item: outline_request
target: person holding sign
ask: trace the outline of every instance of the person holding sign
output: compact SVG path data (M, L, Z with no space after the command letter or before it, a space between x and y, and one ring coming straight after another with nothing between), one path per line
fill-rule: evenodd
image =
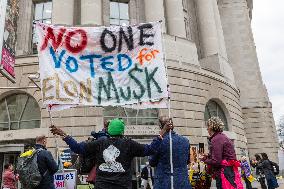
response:
M172 128L172 124L168 124L163 128L162 128L158 137L155 137L150 145L141 144L131 139L124 137L124 133L125 125L123 119L114 119L110 121L108 128L108 133L111 137L102 140L98 140L87 144L85 143L79 143L73 139L70 135L66 134L63 130L54 126L55 125L51 126L51 131L54 135L58 135L62 137L62 138L70 148L73 152L80 154L86 154L90 155L95 156L96 160L97 169L95 185L95 189L103 189L107 188L116 189L132 189L131 176L131 163L134 157L142 157L152 155L156 153L160 147L163 140L163 136Z
M188 172L187 165L190 161L190 145L188 139L175 133L176 132L172 131L173 149L173 167L174 171L173 172L174 188L179 189L191 189L190 183L188 179ZM154 189L165 189L167 185L169 189L171 184L170 165L170 141L169 132L167 132L164 137L161 146L156 154L150 157L150 164L152 167L156 167L154 183ZM164 116L159 118L160 127L162 130L170 125L173 125L172 121L173 120L169 118ZM170 127L173 129L173 126Z

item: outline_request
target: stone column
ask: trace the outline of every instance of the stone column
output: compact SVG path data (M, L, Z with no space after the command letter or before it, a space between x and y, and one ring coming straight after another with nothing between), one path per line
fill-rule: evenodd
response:
M53 0L52 20L52 22L53 24L68 25L72 26L73 25L74 7L74 0Z
M163 32L167 33L166 32L166 27L164 9L164 1L162 0L144 0L145 6L145 14L146 22L151 22L158 21L162 20L162 24Z
M201 45L202 53L204 57L207 57L211 55L217 54L219 50L219 46L218 37L215 19L214 12L213 4L212 1L217 1L215 0L197 0L196 3L197 13L199 21L199 25Z
M213 4L214 14L216 26L218 39L219 48L219 52L221 56L227 60L228 60L227 55L225 42L223 30L220 16L218 5L216 0L213 0L212 2Z
M167 23L167 30L168 34L184 38L186 38L186 34L184 18L184 13L182 4L182 0L165 0L166 13ZM156 12L157 10L158 9L154 10ZM207 1L209 0L204 0Z
M102 0L81 0L81 24L84 25L103 25L102 14Z
M33 13L32 15L33 9L33 2L31 1L19 1L19 16L17 24L17 36L16 51L16 55L23 55L30 54L32 51L32 44L31 40L32 34L31 36L32 30L32 25Z

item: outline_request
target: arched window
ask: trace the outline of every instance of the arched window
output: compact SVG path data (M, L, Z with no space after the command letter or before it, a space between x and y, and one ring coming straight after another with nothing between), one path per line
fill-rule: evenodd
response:
M29 129L38 128L40 127L40 122L41 118L40 109L38 104L34 98L26 94L15 94L6 97L0 100L0 131L7 130Z
M220 106L219 104L212 100L211 100L206 104L204 116L205 121L206 121L210 118L214 116L217 117L219 117L223 122L225 126L224 125L224 130L228 130L228 125L227 120L225 114L223 110Z
M158 110L155 109L139 110L128 108L118 107L114 107L110 106L104 108L104 117L107 121L108 120L116 118L120 118L124 119L125 123L128 125L157 125L158 123Z

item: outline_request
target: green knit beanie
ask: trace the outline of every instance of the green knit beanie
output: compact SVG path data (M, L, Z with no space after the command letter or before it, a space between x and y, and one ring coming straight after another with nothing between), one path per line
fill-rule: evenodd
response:
M109 135L114 136L123 135L125 127L124 121L121 119L115 119L111 120L108 126L108 131Z

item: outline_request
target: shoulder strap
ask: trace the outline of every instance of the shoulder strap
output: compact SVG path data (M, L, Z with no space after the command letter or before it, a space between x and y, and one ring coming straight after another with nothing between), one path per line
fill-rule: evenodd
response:
M269 160L271 164L275 166L278 165L278 164L274 162Z
M43 149L41 148L38 149L37 148L35 154L39 155L42 150L43 152Z
M36 149L37 152L43 151L45 149L41 148Z
M39 154L39 152L43 151L45 149L42 148L38 148L40 149L36 149L36 153ZM45 177L48 172L48 167L47 169L42 175L42 177Z
M42 151L44 151L44 149L42 148L38 148L40 149L36 149L36 153L38 154Z

